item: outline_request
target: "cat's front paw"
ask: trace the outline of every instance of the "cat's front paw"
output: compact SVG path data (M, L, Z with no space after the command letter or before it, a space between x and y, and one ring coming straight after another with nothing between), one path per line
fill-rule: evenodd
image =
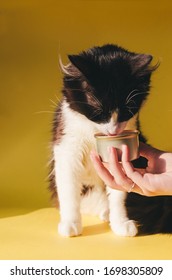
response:
M137 235L138 231L137 226L135 222L136 221L130 220L128 220L126 221L114 223L111 223L111 228L113 232L117 235L127 237L132 237Z
M81 234L82 232L82 226L81 222L70 222L66 221L64 222L60 222L58 226L58 231L60 235L68 237L77 236Z

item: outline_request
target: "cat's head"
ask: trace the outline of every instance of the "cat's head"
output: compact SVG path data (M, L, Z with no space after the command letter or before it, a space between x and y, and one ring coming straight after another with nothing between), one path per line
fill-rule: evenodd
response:
M64 76L64 86L63 93L71 109L72 109L87 117L90 121L94 122L100 131L106 134L116 134L121 133L126 126L127 122L137 115L143 102L146 98L149 92L150 86L150 80L151 74L158 66L151 67L150 63L152 59L151 55L133 53L115 45L105 45L101 47L95 47L76 55L69 55L70 64L63 68Z

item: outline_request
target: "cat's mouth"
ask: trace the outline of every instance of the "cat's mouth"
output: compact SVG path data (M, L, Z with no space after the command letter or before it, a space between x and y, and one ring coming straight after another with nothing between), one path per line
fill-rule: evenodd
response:
M122 134L120 133L116 134L118 133L115 133L111 134L113 133L107 133L108 136L115 136L119 134Z
M121 122L113 122L111 119L108 123L98 124L97 123L97 127L99 131L99 132L109 136L112 136L121 134L125 128L127 124L127 121Z
M115 125L111 123L111 122L107 124L106 129L106 134L110 136L118 135L122 133L126 126L127 122L125 121L126 122L116 123Z

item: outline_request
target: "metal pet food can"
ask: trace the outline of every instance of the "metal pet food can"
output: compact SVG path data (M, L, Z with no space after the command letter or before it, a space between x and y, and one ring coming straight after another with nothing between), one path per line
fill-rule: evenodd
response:
M129 160L131 161L137 159L139 156L139 139L138 134L139 136L139 131L135 130L124 130L121 134L115 135L107 135L99 133L98 133L94 135L96 139L97 149L97 151L101 158L103 162L108 162L109 157L108 152L108 147L114 147L117 149L118 159L120 161L121 161L122 147L124 144L128 146L129 148Z

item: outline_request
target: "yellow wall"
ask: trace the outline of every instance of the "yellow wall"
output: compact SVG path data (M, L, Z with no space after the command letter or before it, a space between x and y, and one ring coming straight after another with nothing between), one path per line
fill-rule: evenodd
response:
M119 1L94 1L22 0L0 0L0 99L0 207L27 207L38 208L50 205L46 179L50 135L53 106L50 99L56 102L60 95L61 83L61 76L58 65L58 53L62 55L64 62L66 62L66 54L72 54L94 45L101 45L105 43L116 43L133 51L153 54L155 63L161 60L161 66L153 77L151 95L141 114L142 128L151 144L162 149L172 150L172 82L172 6L171 1L151 1L146 0L140 1Z

